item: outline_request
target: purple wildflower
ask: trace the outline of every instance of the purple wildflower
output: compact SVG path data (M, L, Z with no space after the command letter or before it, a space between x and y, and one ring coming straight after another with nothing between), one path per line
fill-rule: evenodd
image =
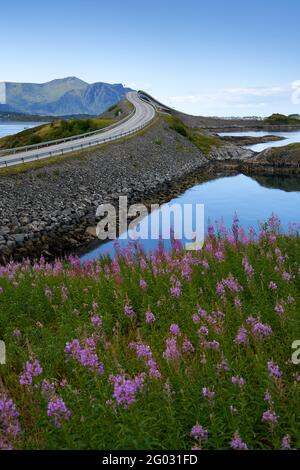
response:
M232 384L237 385L239 385L241 387L245 385L246 383L245 379L241 377L237 376L232 376L231 380Z
M131 318L135 316L135 313L132 306L128 304L125 304L124 308L124 312L127 317Z
M270 377L279 378L282 376L282 373L278 365L276 364L272 361L268 361L267 364L269 375Z
M289 435L288 434L286 435L282 438L281 447L284 450L290 450L291 448L291 439Z
M231 448L235 450L248 450L248 448L245 442L243 442L238 432L236 432L233 437L231 441Z
M215 396L215 392L206 387L203 387L202 390L202 395L204 398L208 398L209 400L213 400Z
M167 338L166 341L166 348L164 352L163 353L163 357L168 360L176 360L180 358L180 353L178 349L177 348L177 342L176 337L171 337L173 338Z
M278 288L277 284L273 281L270 281L269 285L269 289L273 290L277 290Z
M19 414L13 401L4 394L0 394L0 450L11 450L13 447L13 442L21 431L19 420Z
M193 426L190 435L196 440L202 441L206 441L208 438L208 431L201 426L201 425L197 423L197 424Z
M125 376L119 375L113 376L115 375L109 375L109 381L114 387L113 396L118 405L122 405L125 409L127 408L136 401L136 395L143 387L145 379L145 374L141 373L132 379Z
M179 326L176 324L171 324L170 329L169 328L170 333L174 336L180 336L181 333L180 330Z
M194 353L195 351L195 349L191 341L187 339L184 339L183 343L182 348L183 353Z
M272 425L272 426L278 423L279 417L280 416L277 416L275 412L271 410L268 410L264 412L262 416L262 422L268 423Z
M148 309L145 315L145 320L147 324L151 324L155 322L156 319L154 314L149 310Z
M236 336L234 340L235 344L242 345L244 345L248 343L247 331L243 326L239 328Z
M104 368L102 363L100 362L96 352L96 345L95 341L93 337L88 337L85 341L82 347L78 339L75 339L70 342L66 343L65 349L65 353L70 356L77 361L91 372L101 375L104 373Z
M146 281L143 279L141 279L139 284L141 289L143 290L147 289L148 286Z
M20 384L26 386L32 385L33 377L37 377L43 373L43 370L40 364L37 359L32 359L34 360L28 361L26 362L24 368L23 367L23 372L20 377Z
M47 413L48 417L52 418L54 424L57 428L61 428L63 421L65 421L69 420L71 414L69 410L67 408L62 398L60 398L56 396L53 396L48 403L47 409Z
M91 322L95 328L101 329L103 324L103 322L100 316L96 314L93 314L91 317Z
M280 316L281 316L285 313L285 309L283 304L281 303L277 303L274 310L275 310L276 313Z
M170 292L171 296L175 298L179 298L181 294L181 288L180 286L170 287Z

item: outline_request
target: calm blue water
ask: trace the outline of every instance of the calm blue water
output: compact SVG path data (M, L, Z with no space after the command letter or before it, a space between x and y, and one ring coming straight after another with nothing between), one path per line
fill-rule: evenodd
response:
M9 135L15 134L29 128L35 127L44 124L43 122L17 122L11 121L5 122L0 121L0 138Z
M241 224L246 228L252 227L257 228L260 222L265 222L274 212L281 220L283 229L287 232L289 223L300 223L300 181L296 178L269 178L261 177L257 180L241 175L224 177L194 186L169 202L170 207L174 204L204 204L205 232L209 223L219 222L222 218L226 226L230 227L236 212ZM91 251L82 257L83 261L93 259L105 254L114 255L114 242L110 241ZM157 220L156 212L144 218L139 227L148 225L150 234L151 219L154 225L162 221ZM158 240L142 240L140 243L147 252L157 248ZM119 247L125 247L133 241L119 239ZM165 240L164 244L168 248L171 244ZM182 242L188 241L184 236Z
M251 145L246 147L256 152L260 152L269 147L279 147L294 143L300 142L300 129L299 131L285 132L275 132L271 131L271 132L260 131L240 132L220 133L219 136L248 136L261 137L267 135L272 135L285 137L285 139L280 141L270 142L258 144Z

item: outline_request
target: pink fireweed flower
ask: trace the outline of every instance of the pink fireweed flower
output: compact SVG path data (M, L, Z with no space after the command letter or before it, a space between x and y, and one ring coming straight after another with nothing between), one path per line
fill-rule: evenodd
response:
M197 423L197 424L193 426L190 434L193 439L201 441L206 441L208 438L208 431L201 426L201 425Z
M148 286L147 282L143 279L141 279L139 284L141 289L144 290L146 290Z
M270 281L269 285L269 289L273 290L277 290L278 288L277 284L273 281Z
M95 328L101 329L103 324L103 322L101 318L98 314L93 314L90 319L91 319L91 322Z
M254 273L254 269L252 265L249 262L248 258L246 257L244 257L242 261L242 264L244 268L245 273L249 276L251 277Z
M227 359L224 359L216 366L218 371L223 371L227 372L230 371L230 367L229 367Z
M78 339L75 339L70 342L66 343L65 350L66 355L71 357L89 370L89 371L98 375L102 375L104 372L104 368L102 363L100 362L96 352L96 345L95 341L93 337L88 337L85 341L82 347Z
M166 339L166 348L164 352L163 353L163 357L167 360L178 360L180 357L180 352L177 348L177 340L175 336Z
M199 306L197 308L198 314L200 318L205 319L208 317L208 314L206 310Z
M159 379L161 378L161 374L158 368L158 366L156 362L153 357L153 354L149 345L139 342L141 343L135 342L131 342L130 344L129 342L129 347L134 350L135 350L137 358L146 360L145 361L148 369L148 376L154 378Z
M219 250L220 251L216 251L214 254L215 258L219 261L223 261L225 257L223 252Z
M158 368L157 362L156 362L152 357L147 360L147 364L149 377L156 378L154 379L159 379L161 378L161 374Z
M233 437L231 441L231 448L235 450L248 450L247 444L244 442L242 440L238 432L236 432Z
M263 339L271 335L272 333L272 328L268 324L264 324L259 321L252 316L249 316L246 321L251 327L252 332L253 336L257 339Z
M201 320L200 316L197 314L193 314L192 316L192 320L195 324L200 322Z
M12 333L14 337L18 338L21 337L22 334L21 333L20 329L16 328L13 332L14 333Z
M238 345L244 345L248 343L248 340L247 331L244 327L240 327L238 330L237 334L234 340L234 343Z
M179 326L176 324L171 324L170 329L169 328L170 333L174 336L180 336L181 334L181 332Z
M20 381L19 381L21 385L28 386L32 385L33 377L37 377L43 373L43 370L40 364L37 359L33 359L31 360L26 362L24 368L23 367L23 372L20 377Z
M238 386L243 387L246 383L245 379L241 377L237 376L232 376L231 380L232 384L236 385L240 385Z
M181 287L182 286L178 285L174 287L172 287L170 288L170 292L171 296L175 298L179 298L181 294Z
M154 313L149 310L148 309L145 315L145 321L147 324L151 324L155 322L156 319Z
M291 439L289 435L288 434L286 435L282 438L281 445L282 450L290 450L291 448Z
M285 308L283 304L281 303L277 303L274 309L275 312L280 316L282 316L285 312Z
M208 400L213 400L215 396L215 392L206 387L203 387L202 390L202 395L204 398L208 398Z
M206 253L207 252L209 253L213 251L213 247L211 243L206 243L205 246Z
M269 402L271 404L273 404L273 400L271 394L267 391L266 393L265 391L264 397L264 401Z
M264 412L262 416L262 422L270 424L272 428L276 423L277 425L279 418L279 416L277 416L275 412L271 410L268 410Z
M124 312L127 317L132 318L135 316L135 313L132 306L128 304L125 304L124 308Z
M225 295L225 288L222 282L218 282L216 288L216 293L221 297Z
M282 376L282 373L278 365L276 364L272 361L268 361L267 364L269 375L270 377L279 378Z
M19 420L19 414L13 401L4 393L0 393L0 450L11 450L13 447L13 442L21 431Z
M45 397L49 399L52 396L54 396L57 386L58 385L54 382L50 382L49 380L45 379L42 382L42 392Z
M202 325L199 329L197 333L200 337L203 336L207 336L209 335L209 331L207 327L208 326Z
M122 406L126 409L132 404L136 401L136 396L139 391L143 389L145 378L145 373L141 373L132 379L124 375L109 375L109 382L114 386L113 397L118 405Z
M182 348L183 353L194 353L195 351L195 349L192 343L188 339L184 339L183 343Z
M282 273L282 277L284 281L289 282L291 281L292 277L293 276L289 273L285 271Z
M63 421L66 421L70 419L71 413L67 408L62 398L60 398L56 396L53 396L48 403L47 410L47 414L49 418L51 418L54 424L57 428L61 428Z

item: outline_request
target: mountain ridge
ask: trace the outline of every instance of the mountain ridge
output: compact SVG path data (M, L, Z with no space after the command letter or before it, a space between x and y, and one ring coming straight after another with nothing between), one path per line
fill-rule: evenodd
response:
M97 115L102 113L109 107L124 99L127 92L132 90L130 88L124 87L121 83L111 84L104 82L97 82L90 84L74 76L71 76L60 79L56 79L43 83L0 82L0 107L4 110L8 110L16 112L43 115L51 114L55 116L83 114Z

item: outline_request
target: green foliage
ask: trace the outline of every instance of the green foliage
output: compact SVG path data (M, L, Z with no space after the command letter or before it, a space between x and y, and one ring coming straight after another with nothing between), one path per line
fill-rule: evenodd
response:
M214 148L219 147L223 144L221 140L217 137L207 134L205 134L201 131L189 128L177 117L173 116L167 116L166 120L170 128L174 130L181 135L187 138L200 150L207 156Z
M12 148L40 143L44 142L73 136L98 130L106 127L110 125L114 122L112 119L88 118L82 119L73 119L54 122L26 130L14 135L5 137L0 139L0 148Z
M276 113L275 113L270 116L264 119L264 123L266 123L272 125L296 125L300 126L300 122L299 119L287 116L282 114Z
M178 250L168 256L161 253L146 260L143 254L130 260L129 256L115 260L103 259L91 266L81 267L74 260L71 264L57 262L53 268L42 262L31 267L27 262L20 266L12 264L2 269L0 303L0 334L7 346L7 365L1 365L0 393L6 392L15 403L20 414L21 433L14 444L15 448L32 449L189 449L195 444L189 433L197 421L208 431L208 441L202 444L207 449L227 449L236 430L250 449L280 449L282 437L289 433L293 447L300 447L300 384L295 378L300 371L290 360L292 342L300 336L300 294L299 290L300 240L297 236L274 236L269 235L257 242L241 243L223 242L219 235L209 240L202 251L190 253ZM97 354L104 366L104 375L98 376L64 353L66 343L76 338L82 343L93 334L97 336ZM146 373L144 388L136 394L136 400L126 408L115 403L109 375L126 374L131 378L142 372ZM47 400L40 389L43 378L59 384L65 378L67 382L63 387L57 384L57 392L71 412L71 418L57 430L47 415ZM243 326L250 332L251 324L247 319L251 315L260 322L271 326L273 334L260 340L249 333L247 345L237 345L235 341L238 329ZM148 344L161 375L160 379L150 378L146 359L138 358L129 344L132 340ZM19 380L24 364L33 354L43 366L43 374L33 379L37 387L20 385ZM163 356L172 323L178 324L181 332L176 341L180 356L169 361ZM273 429L262 421L262 414L270 407L280 417ZM227 287L224 295L217 294L218 283L233 277L241 288ZM269 375L266 363L271 360L279 365L283 375L279 380ZM92 325L91 316L95 314L102 316L103 326L99 331ZM181 282L181 291L178 297L170 295L170 289L177 280ZM201 394L203 386L215 391L215 399L209 400ZM205 340L218 342L221 350L205 349ZM189 353L183 351L183 343L188 338L196 350ZM150 309L156 318L153 324L145 323L145 312ZM247 383L241 387L232 383L231 376L243 377ZM133 306L134 314L132 319L124 314L125 304ZM272 395L273 405L263 400L266 390ZM208 327L208 336L201 336L198 331L201 326ZM284 305L284 313L280 315L275 311L278 304ZM246 269L246 260L253 267L251 274ZM225 358L230 370L220 367ZM146 288L139 287L141 278L146 282ZM277 289L270 289L270 281L276 283Z

